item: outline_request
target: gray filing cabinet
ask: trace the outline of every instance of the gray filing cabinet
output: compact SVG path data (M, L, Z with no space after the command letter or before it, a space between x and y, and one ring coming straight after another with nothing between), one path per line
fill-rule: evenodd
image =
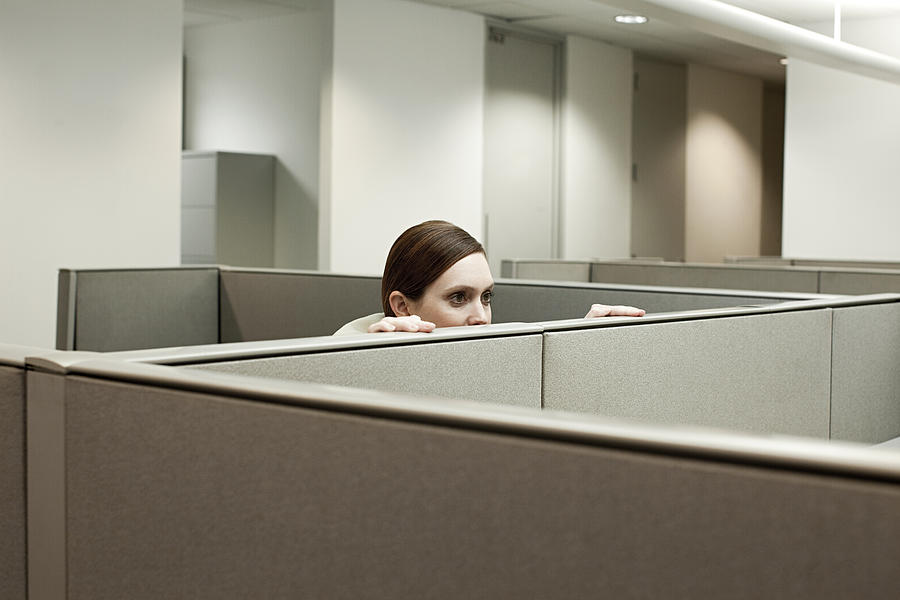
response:
M267 155L212 151L182 151L182 184L181 207L182 212L181 253L181 264L218 264L255 267L272 267L274 262L274 186L275 156Z

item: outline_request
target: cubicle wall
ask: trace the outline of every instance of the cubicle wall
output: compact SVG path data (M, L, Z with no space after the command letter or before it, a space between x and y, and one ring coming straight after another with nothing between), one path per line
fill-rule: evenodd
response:
M57 349L69 350L113 351L144 348L215 343L219 341L218 267L189 268L182 267L164 269L61 270L58 277Z
M32 598L211 598L596 597L891 597L896 591L896 559L900 552L900 454L813 441L778 440L646 426L446 400L433 402L391 395L99 360L50 367L41 386L46 409L28 417L37 437L66 449L29 466L29 477L60 493L28 509L51 524L32 540L31 553L56 548L31 564Z
M900 262L892 261L875 261L828 259L804 259L775 256L725 256L724 263L749 264L763 264L789 266L824 267L855 269L877 269L900 270Z
M501 263L501 277L511 279L548 280L584 282L591 282L590 275L591 261L557 260L509 260L503 259Z
M764 290L810 293L819 293L817 269L734 265L713 265L682 263L662 263L596 262L591 264L591 281L649 285L678 285L688 287L705 287L731 289Z
M826 294L868 294L885 292L900 293L900 271L881 271L872 269L842 270L822 269L820 273L820 290Z
M309 271L280 271L252 269L244 270L222 269L220 277L221 295L221 342L233 342L331 335L346 323L356 318L381 311L381 277L332 274Z
M564 280L622 284L748 290L767 290L827 294L865 294L889 292L894 293L900 292L900 269L890 270L891 263L884 263L878 268L860 268L870 263L847 263L847 266L829 266L827 261L817 265L815 261L803 261L803 265L793 266L785 262L771 263L763 260L741 264L687 263L626 260L604 261L580 261L515 259L503 261L503 270L513 278L552 281ZM585 267L590 264L590 278L584 279Z
M835 308L833 314L833 348L831 398L832 438L866 442L879 442L900 436L900 304L895 303Z
M545 408L632 418L660 423L695 424L749 431L811 436L825 439L829 437L829 396L831 365L831 310L830 309L679 321L667 323L546 332L544 342L544 404Z
M730 307L768 305L786 301L812 299L820 296L813 294L801 294L778 292L761 292L654 286L555 282L498 280L495 286L495 296L492 302L494 322L532 322L575 318L584 316L593 303L616 305L623 304L642 308L649 313L671 312Z
M26 600L26 534L25 453L25 406L26 398L25 357L34 353L38 349L0 344L0 541L0 598L14 600Z
M586 323L576 326L544 323L543 407L666 423L699 424L748 431L822 437L876 444L900 437L900 326L900 296L884 294L808 303L802 310L762 307L753 314L731 314L739 311L722 311L713 318L686 318L655 324Z
M164 269L60 271L57 349L72 350L111 351L329 335L351 320L380 310L380 278L306 271L214 267ZM812 295L788 295L775 292L734 292L726 290L697 290L636 286L556 283L497 280L494 322L524 322L583 316L592 303L631 304L655 312L777 302L789 299L808 298Z
M769 306L661 313L641 318L580 319L438 330L428 335L406 333L319 338L117 353L115 357L129 361L179 365L224 372L492 402L502 398L520 405L627 418L654 423L705 425L742 431L851 440L874 444L900 436L900 376L892 365L900 364L900 295L879 295L793 302Z
M492 403L504 403L535 408L541 408L542 329L536 326L511 324L479 328L456 328L440 330L428 335L405 333L393 334L389 340L382 336L365 336L354 338L310 338L293 345L288 355L259 358L245 355L238 360L218 359L214 363L202 358L195 359L196 368L229 373L363 388L392 392L471 400ZM140 358L140 353L119 355L134 360ZM167 360L179 360L177 353Z

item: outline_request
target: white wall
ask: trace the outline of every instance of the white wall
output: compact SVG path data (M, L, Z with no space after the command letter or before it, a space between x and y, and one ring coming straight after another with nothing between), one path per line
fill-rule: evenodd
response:
M59 0L7 0L0 9L0 200L3 214L0 218L0 342L52 348L55 344L57 269L179 264L180 214L179 208L182 3L178 0L148 2L113 0L76 3Z
M321 203L327 203L320 216L321 269L381 274L390 244L404 229L425 219L439 218L453 222L480 238L482 231L482 163L485 25L481 16L398 0L335 0L332 78L325 90L330 99L323 152Z
M761 80L712 68L690 64L688 68L687 100L688 119L686 149L686 172L685 257L686 261L721 262L726 255L758 255L760 247L760 225L762 205L762 164L761 153L763 85Z
M896 233L900 219L900 172L897 167L900 154L900 86L815 65L791 58L788 65L786 111L783 252L786 256L816 258L900 260L900 236ZM873 21L845 21L842 26L842 40L900 57L900 18ZM819 29L830 34L830 27Z
M567 37L562 135L563 139L561 197L561 258L609 257L618 258L629 256L631 224L631 166L632 54L629 50L582 38L571 36Z
M331 43L329 15L320 9L263 19L191 28L185 31L186 78L185 109L185 145L188 150L219 150L271 154L277 157L275 184L275 266L285 268L317 268L320 86L321 72L327 45Z
M900 110L900 86L791 59L789 63L786 110L783 252L787 257L897 260L900 256L900 237L896 231L900 220Z

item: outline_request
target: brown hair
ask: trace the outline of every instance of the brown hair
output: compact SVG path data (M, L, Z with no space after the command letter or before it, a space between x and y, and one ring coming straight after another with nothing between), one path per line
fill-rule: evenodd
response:
M387 257L382 280L382 303L385 316L396 316L390 306L389 297L393 291L398 291L411 300L416 300L422 296L426 288L459 260L475 253L484 253L484 247L463 229L446 221L431 220L412 227L403 232L394 243Z

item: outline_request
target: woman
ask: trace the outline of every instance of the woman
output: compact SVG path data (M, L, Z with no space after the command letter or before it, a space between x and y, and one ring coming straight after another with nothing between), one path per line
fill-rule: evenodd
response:
M494 283L482 245L461 228L444 221L427 221L408 229L397 238L388 255L382 280L382 312L358 319L342 327L335 335L399 331L416 332L430 332L439 327L491 324L491 302ZM594 304L585 317L620 316L643 316L645 311L632 307Z

